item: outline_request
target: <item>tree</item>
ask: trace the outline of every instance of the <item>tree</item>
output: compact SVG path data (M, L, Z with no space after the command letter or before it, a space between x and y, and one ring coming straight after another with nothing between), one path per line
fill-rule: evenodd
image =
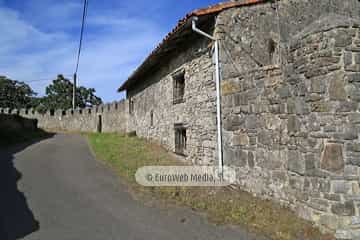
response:
M3 108L19 109L22 108L29 108L33 107L33 99L35 98L36 94L31 88L30 86L23 82L12 80L4 76L0 76L0 107Z
M41 108L45 108L47 110L54 109L72 109L73 83L62 75L58 75L56 79L46 88L46 96L42 100L40 104ZM82 87L76 87L76 108L81 108L90 107L101 104L102 102L101 98L97 97L95 94L95 89Z

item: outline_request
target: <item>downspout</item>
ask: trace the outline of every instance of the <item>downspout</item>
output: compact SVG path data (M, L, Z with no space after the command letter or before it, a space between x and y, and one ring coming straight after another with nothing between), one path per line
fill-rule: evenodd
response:
M217 117L217 133L218 155L218 161L219 173L222 174L223 172L223 159L222 138L221 116L221 103L220 82L220 74L219 53L219 40L197 28L196 23L198 19L198 17L193 17L192 22L192 30L210 39L215 42L214 51L215 62L216 88L216 95Z

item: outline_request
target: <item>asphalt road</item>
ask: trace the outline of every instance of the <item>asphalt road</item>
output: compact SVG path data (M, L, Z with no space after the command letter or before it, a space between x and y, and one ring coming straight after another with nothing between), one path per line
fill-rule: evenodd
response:
M84 137L77 135L58 134L52 137L39 142L20 146L6 150L0 150L0 240L13 240L17 239L36 240L148 240L173 240L212 239L237 240L264 239L257 236L252 235L237 227L225 226L219 227L208 223L205 217L188 209L176 208L166 209L146 206L142 203L134 200L120 181L111 171L100 162L95 160Z

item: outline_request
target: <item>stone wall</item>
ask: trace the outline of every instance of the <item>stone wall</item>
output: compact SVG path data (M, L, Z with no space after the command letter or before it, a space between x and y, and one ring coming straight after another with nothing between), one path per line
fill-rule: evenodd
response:
M313 221L325 231L334 232L339 239L358 239L360 235L360 188L359 119L359 83L360 79L359 56L360 52L359 43L359 3L355 1L295 1L281 1L277 4L266 4L224 11L218 16L216 34L222 41L222 108L224 153L224 163L236 167L238 174L238 183L240 187L259 196L273 199L291 207L302 217Z
M102 132L126 132L128 120L127 100L121 101L86 109L70 110L65 110L49 111L45 114L39 113L31 109L0 109L0 113L7 114L14 114L29 119L37 119L39 128L50 130L65 131L72 131L95 132L101 131Z
M171 151L175 152L175 124L182 124L186 129L186 135L187 141L186 148L184 153L185 159L196 164L213 164L216 153L216 112L215 101L216 97L215 88L215 83L213 79L214 69L210 53L209 43L207 39L196 36L192 41L189 40L186 46L176 52L172 57L156 70L144 78L143 83L147 85L150 81L152 84L146 87L138 86L128 90L128 97L134 104L134 110L130 117L128 131L136 131L138 136L147 138L160 143ZM182 103L173 104L173 90L174 86L173 79L174 74L182 71L185 73L185 92ZM151 124L151 114L153 114L153 124ZM138 89L144 89L139 92Z

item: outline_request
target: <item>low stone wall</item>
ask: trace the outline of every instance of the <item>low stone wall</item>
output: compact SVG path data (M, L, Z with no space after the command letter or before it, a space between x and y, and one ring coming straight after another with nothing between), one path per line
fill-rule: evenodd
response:
M0 109L0 113L18 115L27 119L36 119L38 123L39 128L50 130L67 131L97 132L126 132L127 128L127 100L121 101L85 109L74 110L64 110L48 111L47 113L43 114L37 112L32 109L23 109L19 110L15 109Z

